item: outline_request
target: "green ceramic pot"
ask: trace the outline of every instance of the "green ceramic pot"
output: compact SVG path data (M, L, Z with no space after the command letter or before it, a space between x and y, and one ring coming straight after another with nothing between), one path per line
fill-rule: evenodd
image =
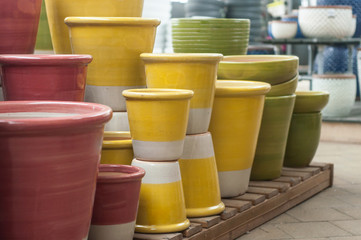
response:
M40 50L52 50L53 48L51 40L50 32L48 23L46 10L44 0L42 3L40 18L38 30L36 42L35 49Z
M289 81L280 84L274 85L272 85L271 90L266 96L278 96L291 95L295 93L298 83L299 75L297 74L294 78ZM296 97L296 103L297 101L297 95Z
M307 167L312 160L317 150L320 138L322 119L321 113L307 113L293 114L290 127L287 143L286 151L284 161L284 166L289 167Z
M175 18L176 19L172 19L172 26L175 26L185 28L201 28L206 27L221 28L226 27L230 28L235 27L250 26L250 20L248 19L230 19L222 18L202 19L182 18L177 19Z
M213 35L198 35L194 34L182 35L172 34L172 39L175 40L211 40L209 39L216 40L242 40L249 39L249 34L238 35L230 36L225 36L221 34L217 36L218 35L211 36Z
M174 53L220 53L224 55L245 55L247 52L247 47L241 48L229 49L215 48L217 49L211 48L202 48L196 47L192 48L182 47L173 47Z
M300 91L296 92L296 100L294 109L294 113L305 113L320 112L327 104L329 100L329 94L328 92L318 91Z
M251 175L251 180L271 180L280 177L282 169L288 134L296 95L272 97L266 97L263 114L260 131L258 139L254 162L253 163Z
M173 39L175 38L172 39L173 44L177 44L194 45L198 45L207 44L216 46L216 47L224 45L233 46L245 45L247 44L248 46L248 38L240 39L228 39L224 40L210 39L205 39L203 40L195 38L194 39L186 40Z
M180 28L173 26L172 29L172 33L185 34L195 33L196 34L206 34L215 33L222 34L220 33L232 34L236 35L237 34L241 34L250 33L250 29L249 27L237 28L226 28L228 27L220 28L206 28L208 27L200 28Z

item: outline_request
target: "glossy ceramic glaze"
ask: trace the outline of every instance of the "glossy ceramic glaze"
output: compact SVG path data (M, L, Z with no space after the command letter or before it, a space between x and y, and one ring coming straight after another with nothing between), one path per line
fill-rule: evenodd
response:
M125 100L122 96L122 91L126 89L139 88L145 87L145 80L144 65L139 57L141 53L148 52L152 52L155 38L156 28L161 22L155 19L129 18L121 18L69 17L65 19L65 23L69 26L73 53L78 54L91 54L94 59L93 63L89 66L86 91L85 101L102 103L111 107L115 111L126 111L125 104Z
M265 95L271 88L269 84L261 82L243 81L226 81L218 80L216 86L216 91L210 127L210 131L212 134L216 159L222 197L233 197L242 194L247 190L249 181L251 168L253 161L262 117Z
M273 85L282 83L294 78L298 73L298 56L265 55L260 55L252 56L246 55L248 56L227 56L220 62L218 70L218 79L242 80L246 80L261 81L269 83Z
M141 161L134 159L131 165L141 167L147 172L143 179L141 188L139 206L135 231L143 233L162 233L182 231L187 228L190 224L189 220L186 217L186 210L183 190L179 165L178 161L160 162L155 162Z
M97 172L100 156L104 125L111 117L111 111L109 107L97 104L70 102L13 101L7 102L0 102L0 153L1 157L0 166L0 175L8 183L0 185L1 216L0 223L0 239L27 239L31 240L46 239L87 239L90 223L94 198Z
M34 52L35 43L37 34L42 0L1 0L0 3L0 54L30 54Z
M111 120L105 125L105 131L129 131L128 113L126 112L113 112L113 116Z
M191 99L188 125L187 130L187 134L195 134L204 133L208 131L214 97L218 63L222 58L222 54L142 54L141 57L145 64L146 77L147 87L154 88L164 88L187 89L194 91L194 97Z
M254 161L252 167L251 176L251 180L271 180L280 177L282 169L288 134L296 95L290 95L288 96L270 97L266 97L263 114L256 150Z
M250 26L250 20L248 19L242 19L220 18L200 19L192 18L176 18L172 19L172 27L175 27L173 26L184 28L222 28L229 27L227 28L241 27L245 27Z
M5 100L42 100L65 101L84 101L84 96L87 73L87 65L92 61L92 57L88 55L37 55L24 54L22 55L10 54L8 55L0 55L0 63L4 96Z
M166 160L176 160L180 158L182 154L188 119L190 100L193 95L193 91L189 90L171 89L164 89L148 88L146 89L134 89L126 90L122 93L126 97L129 123L132 139L134 154L137 159L159 161Z
M221 213L225 209L225 205L221 201L220 189L217 172L217 167L213 147L212 137L209 132L202 134L187 135L185 139L183 155L179 161L180 168L184 192L187 217L200 217L209 216Z
M115 164L130 165L134 157L134 153L133 152L131 136L129 131L105 131L104 133L100 164Z
M39 25L37 34L36 41L35 49L40 50L51 50L53 49L51 39L48 21L45 5L45 1L42 1L42 2Z
M56 53L72 53L69 37L69 31L64 23L64 19L69 16L86 17L90 16L93 17L141 17L143 6L143 0L102 0L101 2L94 0L45 0L53 45Z
M320 138L322 119L321 113L307 113L293 114L290 126L287 142L286 150L284 160L284 166L289 167L307 167L312 160L317 150Z
M297 33L297 22L285 21L272 21L271 26L272 36L276 39L291 39L295 37Z
M290 95L294 94L298 85L299 76L298 73L295 77L290 80L286 82L274 85L272 85L272 87L270 91L268 92L266 96L277 96Z
M132 240L133 238L137 213L142 178L144 177L145 171L138 167L133 166L115 165L101 164L99 167L99 173L97 179L96 190L91 225L89 233L89 239L94 240Z
M313 113L320 112L327 104L329 100L329 93L324 91L300 91L296 92L296 99L293 113Z

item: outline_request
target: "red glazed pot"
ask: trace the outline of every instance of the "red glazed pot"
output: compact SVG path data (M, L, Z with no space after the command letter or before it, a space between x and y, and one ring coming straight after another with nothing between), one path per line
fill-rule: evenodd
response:
M0 0L0 54L30 54L34 52L35 45L38 28L42 0Z
M90 223L95 191L97 171L100 159L104 124L111 118L112 113L110 107L98 104L74 102L9 101L0 103L0 181L4 184L0 184L0 239L13 240L30 240L49 239L80 240L87 239Z
M63 101L84 101L87 70L87 66L92 60L92 56L88 55L0 55L0 62L1 68L4 99L9 101L14 100L40 100Z
M101 164L99 168L94 206L92 220L89 235L89 240L132 240L133 238L139 200L141 181L145 174L145 171L141 168L135 166L119 165L113 165Z

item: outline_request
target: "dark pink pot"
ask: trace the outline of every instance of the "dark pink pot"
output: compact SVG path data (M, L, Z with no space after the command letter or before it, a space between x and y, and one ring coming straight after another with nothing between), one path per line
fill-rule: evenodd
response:
M84 97L87 71L87 66L92 60L91 55L0 55L0 60L4 98L6 101L17 100L40 100L63 101L84 101Z
M113 165L101 164L99 168L99 174L97 180L96 192L92 218L89 236L89 240L109 240L113 239L126 240L132 240L133 238L139 200L141 181L145 174L145 171L139 167L123 165ZM117 235L117 239L113 237Z
M9 101L0 103L0 230L0 239L7 240L37 240L41 239L58 240L81 240L86 239L89 229L94 198L98 165L100 160L104 124L111 118L112 112L110 108L99 104L74 102Z
M41 7L42 0L0 0L0 54L30 54L34 52L34 50L40 15Z

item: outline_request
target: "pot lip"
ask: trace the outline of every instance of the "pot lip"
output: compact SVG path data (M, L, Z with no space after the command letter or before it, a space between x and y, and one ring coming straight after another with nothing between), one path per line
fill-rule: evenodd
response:
M346 79L351 79L356 78L356 76L352 74L325 74L321 75L315 74L311 76L313 77L311 78L320 78L324 79L329 78Z
M81 64L86 65L90 63L93 59L92 55L80 54L0 54L0 64L3 65L68 65Z
M296 94L296 98L310 97L325 96L329 96L329 92L325 91L296 91L295 94Z
M259 95L264 95L270 91L271 89L271 85L267 83L258 81L240 80L221 80L221 79L216 81L216 87L215 96L218 97L229 97ZM236 85L234 86L229 86L231 85Z
M148 100L186 100L192 98L193 94L195 93L191 90L183 89L178 89L158 88L145 88L141 89L130 89L124 90L122 94L126 99L127 100L133 100L137 99Z
M152 18L130 17L85 17L69 16L64 19L64 23L69 26L82 25L87 25L85 26L94 25L110 25L119 26L123 25L128 26L133 26L148 25L156 27L160 24L160 20L158 19Z
M102 146L103 149L112 149L116 148L121 149L132 148L132 143L130 131L104 131L103 141ZM119 139L109 140L105 139L108 137L122 138L126 138L124 139Z
M197 22L205 24L216 24L223 23L221 24L238 23L242 23L247 24L251 22L250 19L242 18L210 18L206 19L194 18L173 18L171 19L172 23L197 23Z
M296 24L297 26L298 23L294 21L287 21L273 20L275 21L271 21L271 23L282 23L280 24L284 23L291 24Z
M104 124L110 120L112 116L112 111L110 107L95 103L63 101L4 101L0 103L0 113L10 114L11 113L18 113L35 112L42 113L46 112L48 113L71 114L66 116L46 117L33 118L27 117L19 118L21 117L12 117L0 119L0 134L10 132L18 132L21 134L28 133L39 134L39 131L47 131L57 130L62 131L65 129L76 129L89 128L89 125L97 125Z
M157 53L142 53L140 56L142 60L146 63L159 62L187 62L185 63L192 62L209 62L220 61L224 58L222 54L212 53Z
M330 8L343 9L347 9L352 10L352 7L351 6L341 5L320 5L318 6L300 6L299 9L319 9L326 8L326 9Z
M268 64L276 64L282 62L289 62L298 61L299 58L297 56L287 55L232 55L228 56L225 56L221 62L220 61L220 65L226 66L227 65L233 66L236 65L245 65ZM258 61L232 61L232 59L250 59L248 60L261 59Z
M145 170L141 168L136 166L124 165L104 164L100 164L99 167L99 172L114 172L125 173L128 175L113 176L115 175L107 176L99 176L98 174L97 181L97 182L104 183L124 182L135 181L140 181L145 175Z
M296 94L290 94L290 95L274 96L266 96L266 100L271 99L271 100L278 99L287 99L296 98Z

